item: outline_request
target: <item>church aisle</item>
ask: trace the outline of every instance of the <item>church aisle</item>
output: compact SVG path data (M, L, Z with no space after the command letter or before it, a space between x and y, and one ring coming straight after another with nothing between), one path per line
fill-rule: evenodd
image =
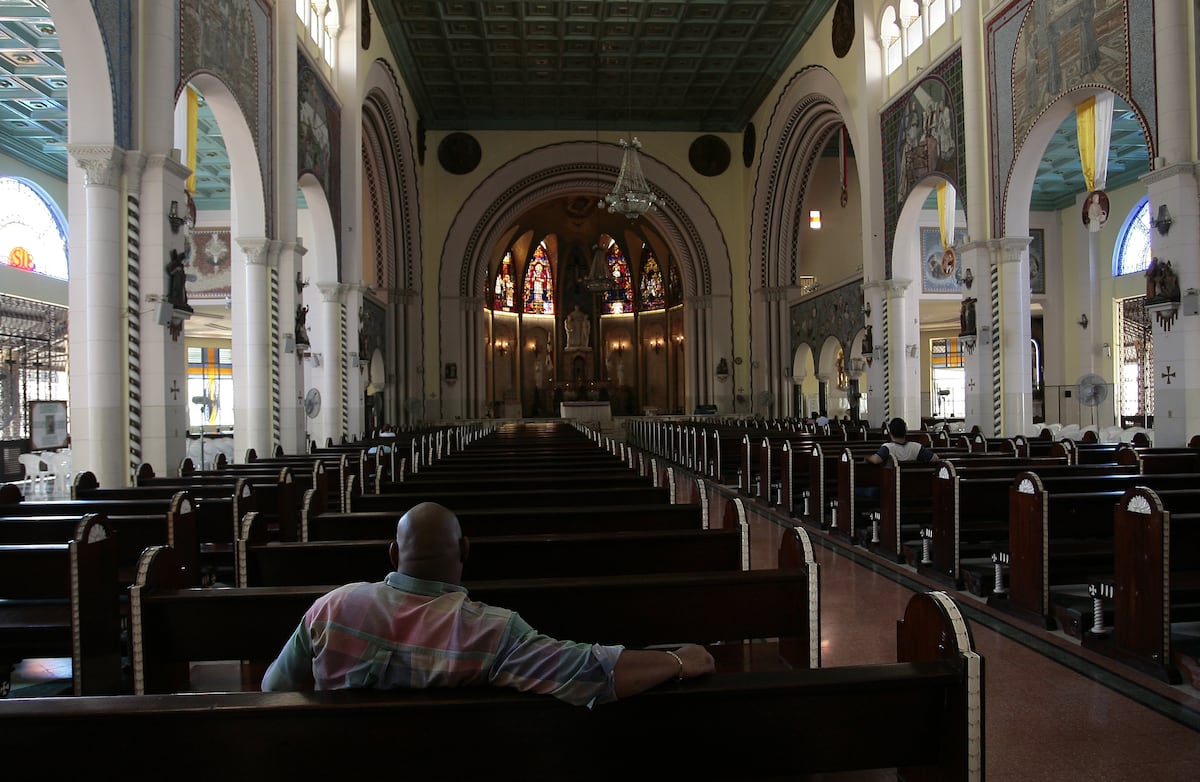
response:
M972 616L970 622L976 648L985 658L985 778L992 782L1035 782L1039 780L1194 780L1200 764L1200 733L1017 641ZM821 567L822 659L823 666L892 662L895 658L895 625L913 591L879 572L873 563L860 563L818 544L814 553ZM1191 687L1170 688L1190 700L1193 724L1200 709L1200 699ZM968 613L979 614L980 603L955 595Z

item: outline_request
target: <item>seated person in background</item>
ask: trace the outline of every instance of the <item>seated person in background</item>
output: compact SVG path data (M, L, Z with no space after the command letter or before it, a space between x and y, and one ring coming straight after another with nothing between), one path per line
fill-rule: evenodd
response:
M890 441L883 444L877 452L866 457L867 461L874 464L881 464L889 456L899 462L906 462L915 461L924 463L931 462L936 462L940 459L931 449L918 442L911 442L906 439L907 433L907 425L903 418L892 418L888 426Z
M262 679L263 691L366 688L381 689L443 687L489 684L552 695L573 705L591 705L628 697L668 680L702 676L715 670L712 657L702 645L685 645L674 651L632 650L616 646L561 641L539 634L515 612L470 600L460 580L470 547L453 512L439 504L424 502L401 516L389 553L395 570L381 582L347 584L315 601Z

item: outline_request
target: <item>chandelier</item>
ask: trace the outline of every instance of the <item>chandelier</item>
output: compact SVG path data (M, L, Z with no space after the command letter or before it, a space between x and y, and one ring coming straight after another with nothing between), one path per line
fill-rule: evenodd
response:
M611 192L600 199L599 206L614 214L619 213L632 220L653 209L659 199L650 189L643 174L638 153L642 143L634 136L630 143L621 138L619 142L624 150L619 174Z

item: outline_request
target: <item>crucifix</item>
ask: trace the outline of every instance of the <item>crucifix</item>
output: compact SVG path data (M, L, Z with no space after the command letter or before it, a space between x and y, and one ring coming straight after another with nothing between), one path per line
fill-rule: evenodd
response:
M968 386L969 390L974 391L974 390L976 386L975 380L973 378L969 381Z
M1165 379L1167 384L1171 384L1173 378L1177 375L1168 364L1165 372L1160 376Z
M172 395L173 401L177 401L177 396L181 389L178 388L177 381L173 379L172 383L172 387L168 390Z

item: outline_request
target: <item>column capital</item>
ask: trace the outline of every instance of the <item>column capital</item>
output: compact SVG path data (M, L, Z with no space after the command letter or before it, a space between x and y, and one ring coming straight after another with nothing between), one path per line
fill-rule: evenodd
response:
M903 296L908 288L912 284L912 280L896 278L882 281L879 284L888 298L898 298Z
M115 187L120 172L125 151L114 145L92 144L67 144L67 152L85 172L86 186Z
M327 303L337 303L345 289L348 287L340 283L317 283L316 286L322 296L322 300Z
M996 265L1019 262L1023 253L1032 241L1032 237L1004 237L992 241Z
M269 240L265 237L238 237L234 240L246 256L246 262L251 265L260 265L265 266L269 265L268 250Z
M1200 164L1189 162L1183 162L1163 166L1150 171L1137 179L1147 187L1181 177L1200 178Z

